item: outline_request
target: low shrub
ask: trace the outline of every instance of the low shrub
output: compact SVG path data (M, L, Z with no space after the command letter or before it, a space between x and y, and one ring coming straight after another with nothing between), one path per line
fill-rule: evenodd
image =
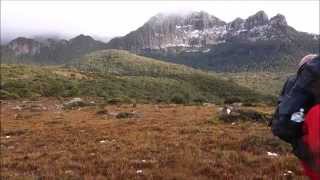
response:
M231 104L241 102L243 101L238 97L228 97L224 100L224 104Z
M171 102L177 104L186 104L190 101L183 95L181 94L176 94L171 97Z
M271 117L271 115L264 113L258 112L253 110L239 109L237 110L229 110L232 112L228 113L221 113L221 115L219 117L220 120L226 122L247 121L260 122L266 123L270 121Z
M159 76L153 76L146 74L130 75L132 76L97 73L91 73L83 71L83 76L87 76L91 78L82 79L72 78L54 73L55 71L59 71L59 68L47 67L43 68L39 68L35 66L29 66L25 65L16 67L16 65L6 65L4 71L1 71L2 76L1 97L8 99L21 98L31 98L35 96L56 97L75 97L88 96L103 97L108 104L114 104L139 102L148 103L165 103L188 104L201 104L205 102L211 102L216 104L231 103L240 101L253 103L258 102L265 101L269 98L259 94L247 88L242 87L233 83L219 79L210 74L200 72L193 70L180 72L179 67L175 67L179 72L170 73L163 70Z
M11 93L5 90L1 89L0 91L0 95L1 99L5 100L10 99L18 99L19 97L20 96L14 93Z

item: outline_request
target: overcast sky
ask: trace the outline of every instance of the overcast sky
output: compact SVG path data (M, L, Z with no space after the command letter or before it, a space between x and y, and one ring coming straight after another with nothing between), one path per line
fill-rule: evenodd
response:
M309 1L287 1L191 1L101 1L8 1L1 0L1 35L2 39L11 39L17 36L25 36L30 37L35 35L48 34L59 34L69 38L82 33L88 35L106 37L122 36L144 24L150 17L160 12L177 12L196 11L203 10L227 22L231 21L237 17L246 18L260 10L264 10L268 14L269 18L279 13L286 16L288 24L301 31L319 34L319 0Z

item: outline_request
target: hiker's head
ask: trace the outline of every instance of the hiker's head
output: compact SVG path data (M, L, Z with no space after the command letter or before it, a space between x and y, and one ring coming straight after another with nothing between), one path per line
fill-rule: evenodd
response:
M308 63L316 57L319 55L315 54L309 54L305 56L301 59L301 60L299 64L299 68L303 66L303 65Z

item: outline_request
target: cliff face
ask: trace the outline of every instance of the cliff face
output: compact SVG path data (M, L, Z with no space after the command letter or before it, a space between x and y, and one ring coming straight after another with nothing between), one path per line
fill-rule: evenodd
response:
M240 18L236 18L233 22L227 23L205 12L195 12L185 15L170 14L170 15L159 14L153 17L141 27L123 37L112 39L108 44L109 47L114 48L125 49L133 51L139 51L143 49L164 49L173 47L192 48L204 48L210 45L219 44L236 40L245 40L249 41L266 40L273 40L280 39L289 41L290 38L287 38L286 29L289 28L283 15L278 15L269 19L266 13L262 11L260 11L244 20Z
M40 53L40 47L41 47L40 43L36 41L31 39L25 38L20 37L12 41L8 44L8 48L12 50L16 56L23 55L35 55Z
M207 44L212 44L219 43L221 37L225 30L226 23L215 17L204 12L194 12L184 16L173 14L167 15L163 14L159 14L153 17L146 23L141 27L122 38L117 38L113 39L108 43L110 47L117 48L133 50L146 49L160 49L170 47L197 47L204 46Z

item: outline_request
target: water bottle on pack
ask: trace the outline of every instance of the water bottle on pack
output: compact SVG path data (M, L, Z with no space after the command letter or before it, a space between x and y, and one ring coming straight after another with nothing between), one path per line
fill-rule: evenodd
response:
M293 113L291 117L291 121L293 121L297 123L300 123L304 121L304 109L302 108L297 112Z

